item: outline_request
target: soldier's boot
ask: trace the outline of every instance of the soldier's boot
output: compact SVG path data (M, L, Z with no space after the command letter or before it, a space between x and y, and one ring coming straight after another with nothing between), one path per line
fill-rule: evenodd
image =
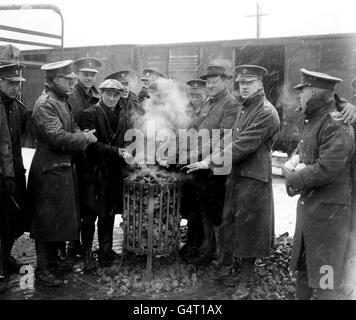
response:
M51 287L58 287L64 284L64 281L60 279L52 272L48 269L46 269L36 268L35 273L35 277L36 283L44 286Z
M231 277L233 277L232 276L234 272L234 265L223 265L219 264L221 265L217 265L214 271L214 273L212 277L212 281L216 283L221 283L225 280Z
M67 254L70 258L74 259L79 260L82 258L83 258L83 249L80 240L76 240L74 241L69 241L67 248Z
M87 273L95 273L97 269L97 263L94 257L93 256L91 249L86 249L88 250L84 250L83 261L84 259L84 272Z
M237 300L243 300L248 299L250 298L254 288L254 266L256 258L243 258L242 260L241 273L241 277L238 285L236 290L235 291L232 296L232 299Z

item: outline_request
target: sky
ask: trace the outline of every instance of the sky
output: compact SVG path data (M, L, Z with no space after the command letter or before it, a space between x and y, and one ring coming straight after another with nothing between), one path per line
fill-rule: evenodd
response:
M256 18L245 17L256 13L256 0L126 0L21 0L1 0L0 5L15 4L35 4L45 3L57 5L60 9L64 17L64 47L70 47L121 44L154 44L256 38ZM336 1L324 0L259 0L263 13L269 14L261 18L261 38L290 36L356 32L356 0L340 0ZM0 11L0 24L52 33L60 33L61 27L59 16L51 11L38 10ZM0 37L19 36L18 34L7 32L0 29ZM24 35L23 39L37 41L42 39ZM31 47L16 45L23 50Z

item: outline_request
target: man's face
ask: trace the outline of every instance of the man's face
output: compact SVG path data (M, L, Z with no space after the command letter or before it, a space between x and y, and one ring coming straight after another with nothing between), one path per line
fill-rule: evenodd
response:
M57 77L52 81L61 89L61 90L67 94L70 94L73 90L75 82L75 78Z
M300 104L302 108L302 112L305 112L307 109L307 103L313 96L313 88L311 87L304 87L299 93L299 98Z
M104 89L106 90L102 90L101 95L102 102L109 108L114 109L116 106L118 102L120 97L120 93L117 91L113 89Z
M148 89L150 85L150 81L148 80L143 80L143 86Z
M195 92L193 91L189 93L189 98L192 104L195 108L197 108L201 107L204 103L206 99L207 98L206 93L202 92Z
M124 90L121 95L121 97L125 99L128 98L129 94L129 82L121 82L122 86L123 84Z
M95 72L83 71L79 71L78 80L83 84L86 89L90 89L94 84L96 78L96 74Z
M222 76L217 76L213 77L208 77L206 80L206 88L207 86L209 96L212 97L218 94L222 91L227 88L227 81L226 79L221 77Z
M245 81L243 80L239 81L239 89L240 95L243 99L247 99L248 98L259 90L262 86L261 81L257 79L255 80Z
M0 77L0 90L4 93L9 97L13 99L14 99L19 95L20 91L20 81L13 81L5 79L1 79Z

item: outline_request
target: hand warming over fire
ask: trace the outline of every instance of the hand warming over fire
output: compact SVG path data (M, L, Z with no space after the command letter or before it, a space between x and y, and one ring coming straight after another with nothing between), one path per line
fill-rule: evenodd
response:
M131 153L126 150L127 149L119 148L119 154L122 158L126 159L128 158L132 158L132 157Z
M209 164L207 160L203 160L186 166L187 172L188 173L189 173L200 170L205 170L209 169Z

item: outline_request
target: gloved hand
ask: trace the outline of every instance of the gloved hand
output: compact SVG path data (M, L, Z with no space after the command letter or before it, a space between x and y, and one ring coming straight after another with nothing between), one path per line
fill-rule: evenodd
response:
M3 180L3 189L6 194L10 196L14 195L16 187L15 179L11 177L5 177Z

